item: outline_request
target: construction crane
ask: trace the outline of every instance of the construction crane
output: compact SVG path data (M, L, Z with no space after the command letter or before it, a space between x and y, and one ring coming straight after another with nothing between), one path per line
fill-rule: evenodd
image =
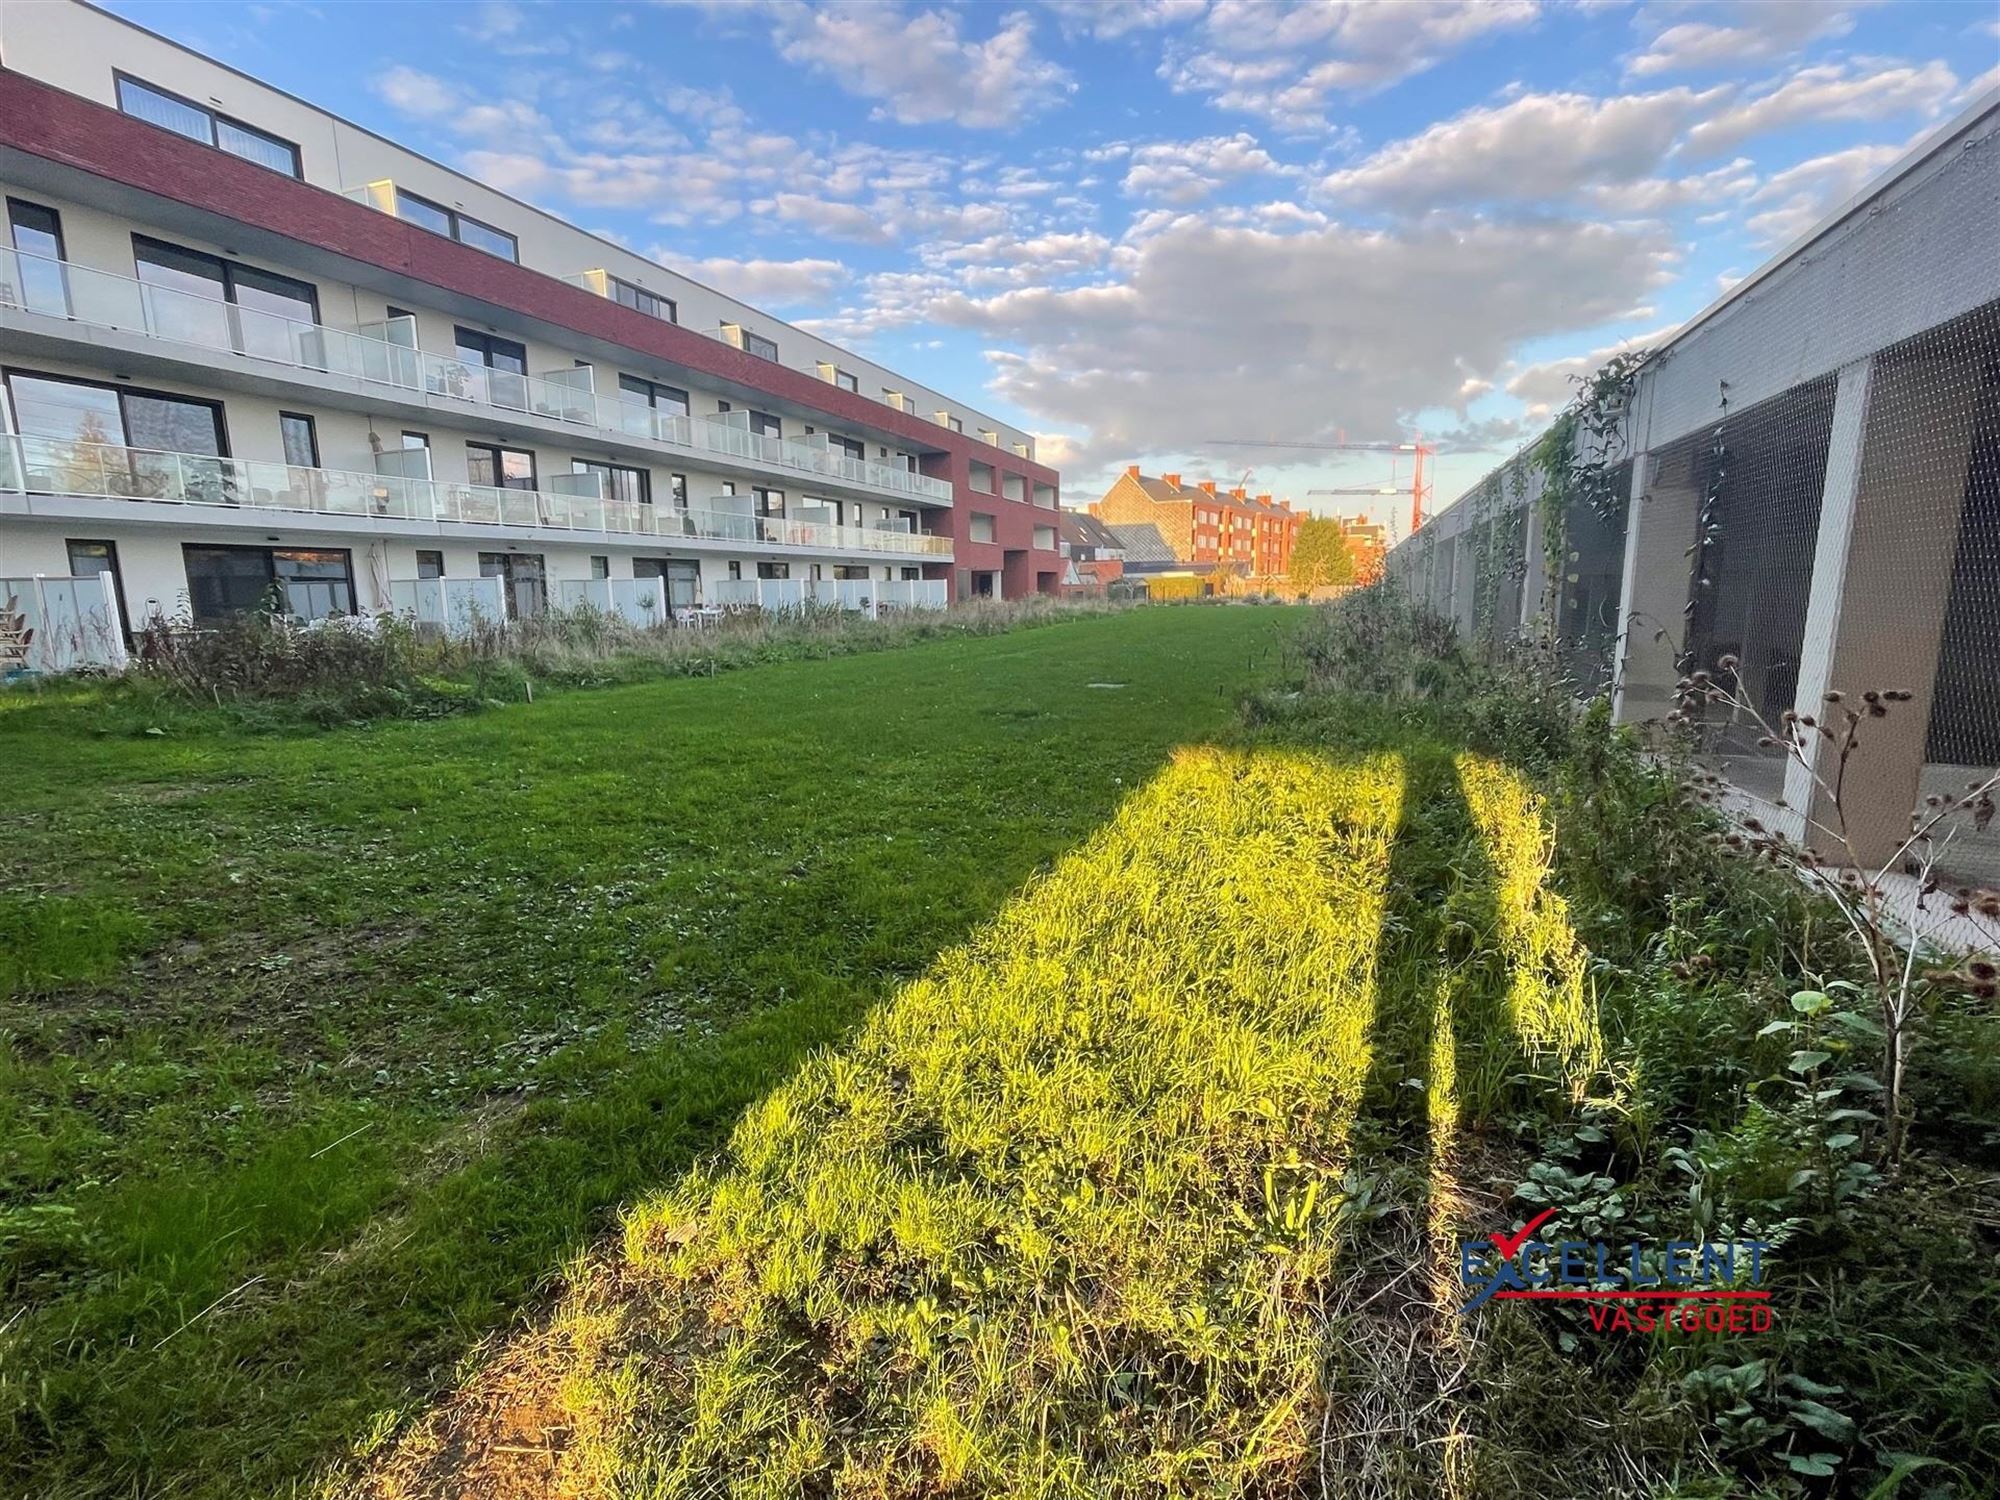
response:
M1413 475L1407 490L1395 483L1385 487L1312 490L1311 495L1357 495L1376 496L1408 493L1411 498L1411 534L1421 527L1433 495L1434 482L1427 477L1426 464L1430 459L1434 471L1436 449L1416 434L1413 441L1405 442L1339 440L1335 442L1234 439L1209 440L1210 446L1236 446L1319 451L1408 453L1413 455ZM1394 477L1394 462L1392 456L1392 481Z

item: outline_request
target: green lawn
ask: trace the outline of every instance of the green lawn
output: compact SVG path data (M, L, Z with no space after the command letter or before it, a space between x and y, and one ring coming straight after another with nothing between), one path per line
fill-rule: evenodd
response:
M1180 746L1228 731L1238 691L1274 670L1290 610L1147 610L861 657L559 696L470 718L296 737L92 738L71 715L0 701L9 800L0 815L0 1268L8 1307L0 1344L0 1491L44 1496L281 1494L450 1379L466 1352L509 1321L624 1204L676 1178L813 1047L849 1033L868 1009L995 913L1026 879L1087 837Z

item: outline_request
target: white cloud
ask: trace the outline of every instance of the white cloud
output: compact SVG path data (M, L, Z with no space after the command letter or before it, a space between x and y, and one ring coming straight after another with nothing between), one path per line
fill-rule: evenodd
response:
M1057 15L1065 35L1089 35L1101 40L1111 40L1138 32L1176 25L1200 17L1206 9L1206 0L1045 0L1045 7Z
M1856 147L1806 160L1767 179L1752 197L1753 204L1764 205L1746 222L1746 230L1759 242L1774 246L1787 243L1805 233L1836 206L1858 193L1869 181L1903 155L1903 146L1885 144Z
M1627 71L1638 76L1695 70L1740 69L1743 65L1787 58L1811 43L1842 36L1852 29L1855 4L1837 5L1820 0L1747 0L1737 4L1709 8L1727 21L1682 21L1658 31L1644 50L1628 60ZM1686 7L1658 7L1669 14L1683 13Z
M1545 360L1510 368L1504 390L1524 403L1526 418L1537 423L1547 419L1555 410L1567 404L1575 392L1577 381L1594 373L1616 354L1655 347L1673 335L1676 327L1668 326L1606 344L1579 355Z
M1104 265L1112 250L1112 242L1099 232L1050 232L1024 238L1009 234L995 235L933 252L938 265L955 268L960 285L986 287L1050 282L1095 270Z
M1711 157L1734 148L1750 138L1798 124L1837 121L1876 121L1909 114L1933 116L1958 87L1958 78L1946 64L1934 61L1923 65L1828 65L1801 69L1783 83L1698 123L1690 130L1684 152L1691 157Z
M878 101L878 114L904 124L947 122L970 128L1010 128L1060 101L1074 86L1067 71L1035 51L1032 18L1024 12L1005 13L991 36L975 40L964 35L964 20L983 11L923 10L911 14L887 0L842 0L810 6L799 0L780 0L768 7L774 23L774 40L785 59L820 73L851 94Z
M390 68L374 82L375 91L394 108L403 113L419 119L437 119L459 109L459 96L452 86L434 75L400 64Z
M872 302L854 318L961 328L988 338L995 394L1077 436L1074 462L1123 462L1121 455L1197 449L1204 438L1313 438L1340 428L1356 434L1395 433L1409 415L1498 370L1521 341L1634 316L1634 301L1671 273L1674 249L1657 230L1574 224L1431 226L1396 234L1335 225L1282 235L1182 215L1131 248L1116 280L1064 288L1033 284L989 296L972 295L945 278L920 278L869 291ZM1188 370L1201 371L1199 402L1189 395Z
M1638 183L1651 175L1667 155L1687 122L1713 97L1683 88L1600 100L1578 94L1528 94L1496 107L1473 109L1385 147L1357 165L1326 176L1321 189L1337 197L1409 210L1472 201L1543 201L1568 197L1591 185Z
M739 300L762 306L786 306L820 301L853 278L850 269L840 261L821 258L805 258L792 260L738 259L723 257L695 258L656 248L648 252L649 258Z
M1170 45L1159 72L1175 90L1207 95L1215 106L1259 115L1292 132L1325 126L1325 106L1334 96L1366 94L1422 72L1456 51L1490 34L1531 24L1539 15L1539 0L1436 0L1427 4L1384 4L1363 0L1326 0L1314 5L1282 6L1263 0L1216 0L1197 32Z
M829 237L865 243L884 243L890 238L887 229L869 209L859 204L836 201L818 196L786 192L755 204L757 212L767 212L780 220Z
M1252 174L1273 174L1285 170L1250 134L1241 132L1229 137L1214 136L1183 142L1152 143L1131 148L1121 188L1129 196L1156 198L1179 204L1197 202L1230 180Z

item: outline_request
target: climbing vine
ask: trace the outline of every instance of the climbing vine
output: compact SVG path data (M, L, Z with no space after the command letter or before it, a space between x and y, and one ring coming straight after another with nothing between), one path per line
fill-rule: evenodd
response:
M1620 352L1590 376L1576 378L1576 395L1531 450L1529 462L1543 480L1534 504L1540 525L1545 571L1541 612L1548 629L1558 628L1569 550L1568 519L1576 505L1586 505L1602 520L1611 521L1625 508L1627 498L1616 481L1622 447L1622 425L1638 369L1647 357L1644 350Z

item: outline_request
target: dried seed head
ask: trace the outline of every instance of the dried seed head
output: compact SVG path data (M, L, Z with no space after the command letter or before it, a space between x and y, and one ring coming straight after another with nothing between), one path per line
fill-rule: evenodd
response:
M1838 704L1844 702L1844 695L1838 690L1829 690L1824 696L1824 701L1831 704Z

